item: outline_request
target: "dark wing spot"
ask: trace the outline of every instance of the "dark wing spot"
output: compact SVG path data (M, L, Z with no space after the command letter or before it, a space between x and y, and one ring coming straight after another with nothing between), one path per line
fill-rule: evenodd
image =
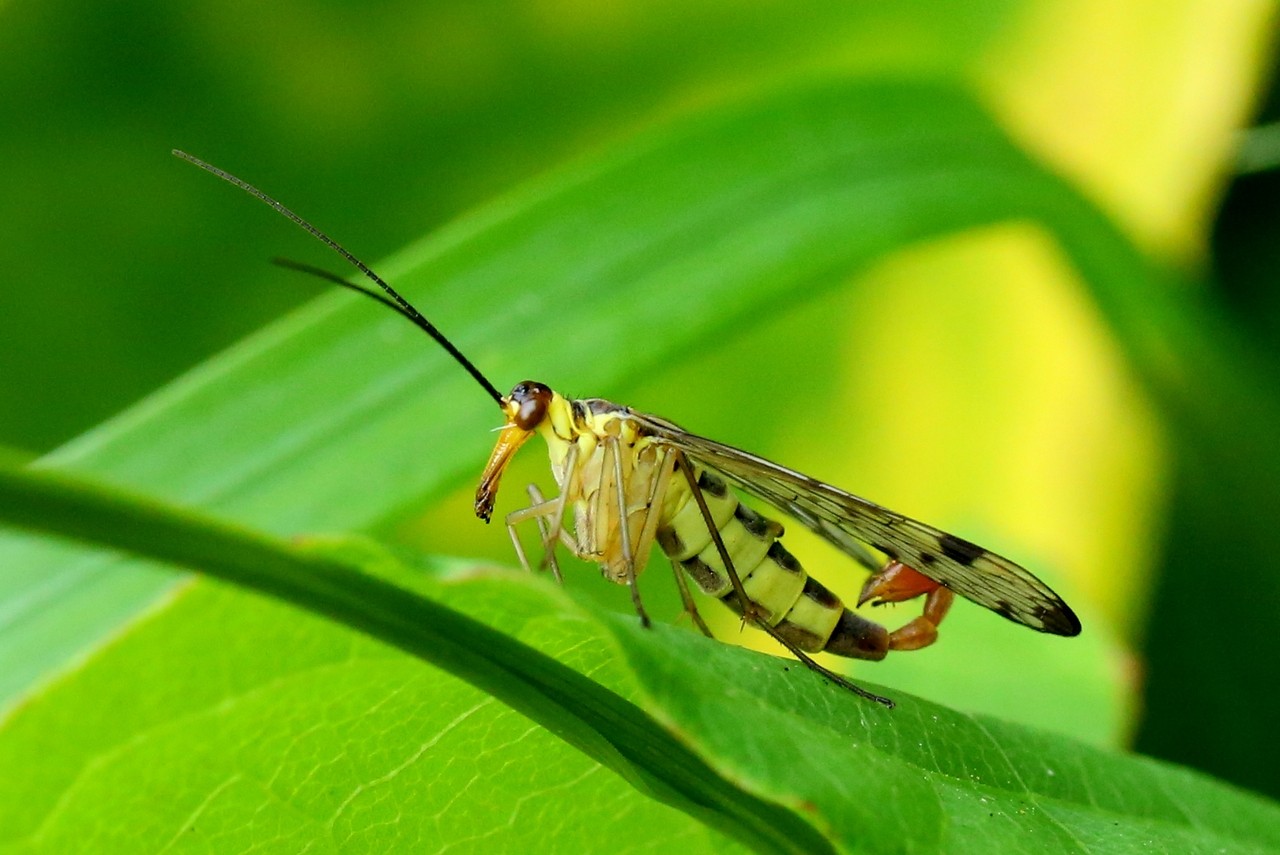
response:
M1040 628L1044 631L1059 635L1071 637L1081 634L1081 625L1079 619L1070 608L1064 604L1059 608L1050 608L1040 605L1035 608L1033 614L1040 622Z
M992 608L993 611L1007 619L1013 620L1017 620L1014 616L1012 606L1006 601L1002 600L998 600Z
M919 562L922 567L926 567L932 565L937 561L937 557L931 553L925 552L921 552L919 555Z
M898 553L894 548L880 543L871 543L870 545L875 549L880 552L893 561L900 561Z
M948 533L939 539L939 545L944 555L962 565L968 566L986 553L982 547Z

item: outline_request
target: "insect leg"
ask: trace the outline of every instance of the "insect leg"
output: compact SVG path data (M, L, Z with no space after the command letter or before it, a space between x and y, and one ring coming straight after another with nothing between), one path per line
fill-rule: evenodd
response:
M652 624L643 606L637 584L636 557L632 551L630 539L630 525L628 519L625 484L623 478L621 455L618 448L619 440L612 436L606 436L603 441L606 458L610 458L606 465L611 465L613 471L614 491L616 495L619 523L618 527L623 558L625 566L626 582L629 588L633 605L644 627L648 628ZM599 500L606 501L603 489Z
M541 531L547 524L545 518L563 511L563 505L558 498L542 501L528 507L514 511L508 514L505 520L509 535L518 558L524 570L528 572L533 572L525 551L516 529L518 525L530 519L537 519ZM554 541L548 543L544 536L543 542L544 550L554 549ZM557 568L556 575L557 581L562 581Z
M678 590L680 594L685 612L689 614L694 624L706 637L714 639L715 637L701 616L689 590L685 572L675 561L669 561L672 568Z
M662 503L675 468L672 449L663 447L657 468L659 474L647 502L645 509L646 516L636 551L637 555L647 555L654 540L660 519ZM674 561L670 561L676 584L682 600L684 611L689 614L693 623L706 637L715 638L700 614L689 590L685 572Z
M553 526L548 521L547 517L540 516L536 518L542 541L543 549L543 557L540 563L541 568L550 570L557 583L563 584L563 578L554 554L558 535L552 533ZM528 492L535 506L543 504L547 502L540 490L533 484L529 484ZM552 519L556 518L554 513L549 515ZM559 533L563 533L562 528Z
M563 524L568 494L567 486L556 498L547 500L536 486L531 484L527 489L534 504L509 514L506 519L507 526L514 548L523 568L529 572L533 571L515 527L531 518L537 521L543 549L543 555L538 569L550 569L557 582L563 585L563 576L554 555L557 543L561 544L573 555L584 560L592 560L596 556L586 553ZM577 446L572 446L567 458L567 471L571 472L577 452Z
M561 488L560 494L556 499L558 506L555 512L551 517L548 531L544 533L545 546L544 559L554 562L553 554L555 541L563 538L565 533L563 526L564 514L570 494L570 487L576 474L576 464L579 446L575 443L570 445L563 465L565 474L564 483ZM571 548L576 556L581 552L575 542ZM558 579L559 574L555 571Z
M513 525L508 522L507 527L513 546L515 552L523 570L529 573L533 572L528 560L527 556Z
M644 558L653 546L654 537L658 531L658 524L662 519L662 504L667 495L667 485L671 483L671 477L676 471L671 449L664 447L658 461L658 476L654 482L644 509L645 515L644 525L640 530L640 540L636 542L636 558ZM689 583L685 578L685 571L675 562L671 562L671 569L676 575L676 590L680 591L680 599L687 613L701 633L711 639L715 637L698 611L698 607L689 591Z
M636 546L636 554L642 556L648 555L653 543L660 520L662 506L673 471L671 449L663 447L657 466L658 474L644 508L645 517L640 536Z
M707 505L692 466L683 452L676 451L677 466L686 479L704 522L707 527L742 609L743 619L765 626L757 604L749 599L733 564L718 528Z
M676 461L688 484L736 594L742 607L744 619L749 619L782 645L805 666L857 695L892 709L895 705L893 701L863 689L842 676L818 663L774 628L760 615L758 605L751 601L747 596L718 529L715 524L692 467L684 453L676 450Z

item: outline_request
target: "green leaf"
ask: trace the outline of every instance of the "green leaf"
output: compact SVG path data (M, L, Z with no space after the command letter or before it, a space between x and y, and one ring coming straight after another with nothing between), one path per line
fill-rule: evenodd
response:
M53 475L0 468L0 515L15 524L203 567L210 575L332 617L461 677L534 720L632 784L760 851L1079 851L1280 851L1280 811L1264 801L1188 772L1083 747L1071 741L902 696L895 712L869 704L799 668L667 627L643 630L636 621L576 605L544 580L507 573L469 573L444 581L414 574L371 545L350 540L292 549L272 539ZM617 801L599 772L554 750L543 730L530 730L457 681L414 667L407 657L334 626L212 584L198 584L108 646L91 662L11 715L0 732L0 767L28 771L0 778L0 841L9 851L128 848L224 851L259 847L385 851L410 845L538 848L540 841L594 850L607 840L723 851L717 837L650 802ZM466 616L464 612L496 624L543 654ZM592 676L595 684L544 654L549 652Z

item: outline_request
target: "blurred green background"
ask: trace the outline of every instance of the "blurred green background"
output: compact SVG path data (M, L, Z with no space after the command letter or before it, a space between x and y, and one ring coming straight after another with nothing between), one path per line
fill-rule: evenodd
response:
M643 130L789 81L834 76L939 76L969 86L1028 149L1077 183L1147 252L1183 275L1265 360L1276 358L1276 183L1262 135L1251 175L1235 177L1238 132L1278 110L1268 90L1274 44L1270 3L1002 1L789 4L777 2L584 2L165 4L139 1L106 5L12 2L0 6L0 159L5 165L0 252L0 442L36 456L59 446L317 292L317 284L270 267L272 255L324 258L272 217L169 157L180 146L261 185L371 262L540 172ZM1280 698L1280 665L1263 629L1275 612L1280 559L1233 535L1232 515L1273 516L1280 505L1226 508L1198 485L1214 476L1182 460L1074 274L1030 223L952 236L885 259L853 288L790 307L629 389L563 389L625 401L809 471L919 517L949 524L994 520L1010 552L1039 556L1096 621L1088 628L1118 642L1114 681L1130 711L1115 740L1280 795L1273 711ZM381 533L443 551L512 561L502 533L467 523L469 487L432 517L388 520ZM511 482L535 477L544 463L528 455ZM782 417L751 419L765 401Z

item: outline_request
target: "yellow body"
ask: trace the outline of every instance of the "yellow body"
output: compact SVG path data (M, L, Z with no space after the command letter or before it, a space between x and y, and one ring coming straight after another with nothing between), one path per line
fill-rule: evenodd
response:
M547 442L553 476L573 516L573 540L579 558L599 563L604 577L623 585L645 568L654 540L700 589L740 613L743 609L710 530L686 478L674 473L677 461L669 446L644 432L627 408L598 399L571 400L552 392L544 417L535 429ZM756 606L760 618L802 651L826 651L859 658L881 659L888 650L886 630L846 609L840 599L806 573L797 560L778 542L784 528L742 504L721 478L694 463L692 468L713 522L749 600ZM620 469L623 490L616 486ZM622 529L624 520L627 527L625 544Z

